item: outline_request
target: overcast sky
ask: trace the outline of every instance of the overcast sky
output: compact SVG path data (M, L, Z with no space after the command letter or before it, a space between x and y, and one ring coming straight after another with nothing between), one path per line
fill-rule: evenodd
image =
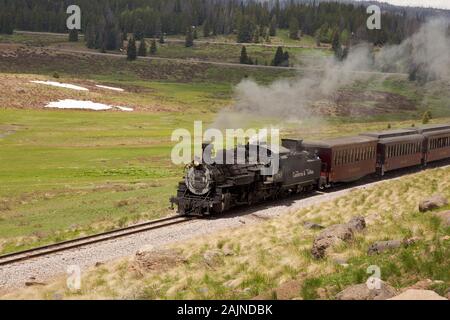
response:
M377 1L384 2L385 2L396 5L410 6L427 7L431 7L445 9L450 9L450 0L379 0ZM368 1L366 0L359 0L362 1Z

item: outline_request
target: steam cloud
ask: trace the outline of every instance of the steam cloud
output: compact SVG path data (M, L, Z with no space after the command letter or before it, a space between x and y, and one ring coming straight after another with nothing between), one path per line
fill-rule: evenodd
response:
M214 124L215 128L224 128L243 127L256 116L267 117L275 117L287 120L303 119L311 113L311 108L315 102L326 99L330 100L340 89L353 83L358 80L374 80L381 81L394 73L402 73L403 76L410 71L412 66L419 66L421 70L434 78L450 78L450 45L449 22L442 20L433 20L423 25L418 32L398 45L385 47L375 55L373 48L367 44L352 47L346 60L340 62L333 58L327 60L322 71L316 72L307 71L301 76L291 79L278 80L269 85L260 85L252 80L244 80L235 87L235 104L233 108L234 114L229 111L224 111L219 114Z

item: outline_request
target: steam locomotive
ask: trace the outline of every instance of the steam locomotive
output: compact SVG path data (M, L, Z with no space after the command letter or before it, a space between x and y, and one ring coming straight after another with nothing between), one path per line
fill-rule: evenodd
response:
M246 205L250 206L263 201L331 187L335 184L356 181L368 175L382 176L387 172L415 166L425 166L430 162L446 159L450 159L450 125L432 125L416 128L364 133L358 136L331 139L318 142L288 139L284 139L276 152L265 146L257 146L259 155L262 147L267 154L269 159L279 158L278 169L268 174L267 170L271 163L258 158L257 161L251 161L250 154L251 145L245 146L245 161L241 164L222 164L212 161L192 162L186 169L184 180L179 183L177 195L170 199L172 206L176 205L180 215L204 216L222 213L234 207ZM222 159L227 156L236 157L240 148L229 150L222 150L217 153Z

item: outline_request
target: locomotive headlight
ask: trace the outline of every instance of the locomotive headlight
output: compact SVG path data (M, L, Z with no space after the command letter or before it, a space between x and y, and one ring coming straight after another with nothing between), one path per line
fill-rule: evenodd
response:
M196 195L204 195L210 191L212 182L211 171L205 166L193 166L188 169L185 179L186 185L191 192Z

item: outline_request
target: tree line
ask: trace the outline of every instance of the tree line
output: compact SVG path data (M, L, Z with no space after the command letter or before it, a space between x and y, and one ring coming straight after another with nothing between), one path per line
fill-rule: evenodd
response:
M279 28L288 29L291 39L298 39L305 35L314 36L318 43L332 43L337 41L345 45L360 41L368 41L376 45L382 45L388 43L398 43L406 37L416 31L425 18L418 14L411 17L406 14L384 12L382 16L382 30L368 30L366 26L367 15L366 6L359 4L348 4L335 2L297 1L215 0L38 0L0 0L0 33L12 33L13 29L50 32L66 32L67 6L74 4L79 5L82 11L82 29L88 47L104 50L118 49L131 33L137 41L145 37L161 37L165 35L182 34L193 39L197 36L197 30L201 30L203 36L235 34L239 43L260 42L275 36Z

